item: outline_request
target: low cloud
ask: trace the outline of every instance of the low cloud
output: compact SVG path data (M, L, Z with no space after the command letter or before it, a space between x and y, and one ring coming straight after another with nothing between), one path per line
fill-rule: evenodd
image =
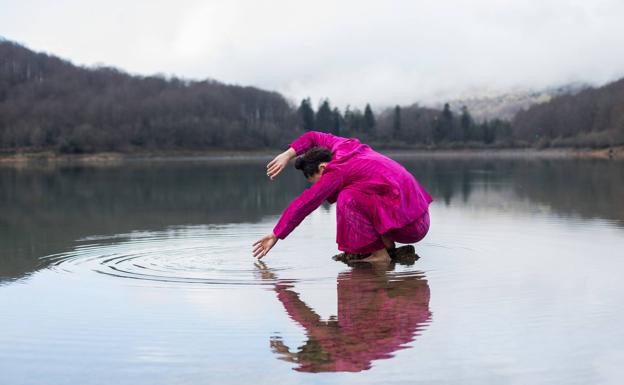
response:
M348 104L361 106L368 101L378 107L396 104L433 103L470 94L517 88L538 88L578 81L599 84L624 76L624 22L624 2L612 0L579 1L565 0L498 0L384 1L296 2L281 0L262 2L248 0L206 1L182 0L174 3L159 1L137 1L129 3L115 0L95 5L73 0L53 3L41 1L24 2L0 0L0 35L21 42L34 49L47 51L67 58L79 64L105 63L139 74L159 73L197 79L212 78L230 83L253 85L282 92L295 101L309 95L314 102L328 96L333 103L343 107Z

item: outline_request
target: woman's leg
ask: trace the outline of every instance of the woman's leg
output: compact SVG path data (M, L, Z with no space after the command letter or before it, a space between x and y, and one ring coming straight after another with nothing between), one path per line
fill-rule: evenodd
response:
M377 253L377 257L382 254L381 250L386 250L380 234L375 229L372 220L373 209L370 198L366 194L353 190L346 189L339 193L337 201L337 235L336 239L339 250L350 253L358 254Z

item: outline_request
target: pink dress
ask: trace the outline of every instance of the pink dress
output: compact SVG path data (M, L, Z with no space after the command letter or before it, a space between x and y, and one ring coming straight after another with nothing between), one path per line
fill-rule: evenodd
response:
M331 203L337 203L337 234L336 239L339 250L354 253L367 253L383 248L382 235L401 243L413 243L423 238L429 227L428 207L432 199L411 174L402 166L393 160L376 152L355 138L345 138L319 132L307 132L289 145L299 155L316 146L329 148L332 153L332 159L328 164L319 180L297 197L283 213L273 232L279 239L283 239L300 224L303 219L322 204L326 200Z

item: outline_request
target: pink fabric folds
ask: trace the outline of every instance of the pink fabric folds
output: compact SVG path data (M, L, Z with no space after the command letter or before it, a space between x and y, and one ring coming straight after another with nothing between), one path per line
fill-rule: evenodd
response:
M325 200L335 203L344 190L345 194L365 195L368 199L360 200L359 205L365 204L362 208L371 225L361 230L370 233L358 235L364 239L377 237L393 229L399 229L413 223L428 211L428 206L432 199L416 180L403 166L391 159L374 151L368 145L362 144L357 138L345 138L314 131L306 133L290 144L298 156L315 146L328 147L332 152L332 157L320 179L293 201L283 213L273 231L278 238L283 239ZM337 233L337 241L340 250L347 251L340 248L341 244L350 243L345 238L350 234L339 227ZM337 211L338 227L354 218L343 218L343 214L350 215L348 210L341 210L340 203Z

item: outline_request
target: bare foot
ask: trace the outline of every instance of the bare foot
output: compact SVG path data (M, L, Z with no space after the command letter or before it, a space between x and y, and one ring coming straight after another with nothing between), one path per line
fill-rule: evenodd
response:
M380 262L387 263L391 261L391 259L385 247L372 253L370 256L360 260L360 261L365 262L373 262L375 263Z

